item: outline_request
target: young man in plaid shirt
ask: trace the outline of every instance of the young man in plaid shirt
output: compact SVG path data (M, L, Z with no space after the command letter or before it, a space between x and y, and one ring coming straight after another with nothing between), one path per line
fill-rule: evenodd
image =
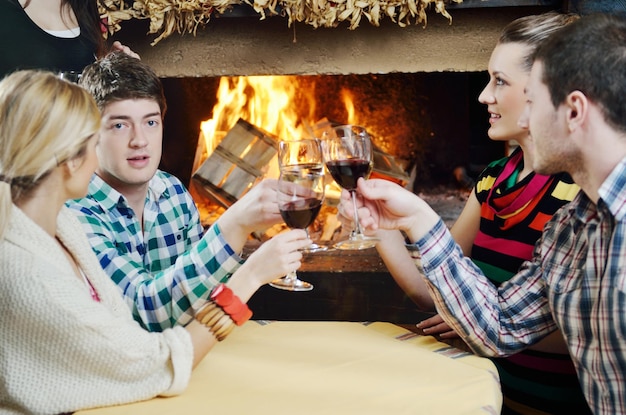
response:
M92 93L102 113L102 124L97 152L100 165L90 183L87 196L69 204L84 225L92 247L104 269L119 286L137 321L150 331L159 331L179 324L185 325L193 319L195 311L204 304L215 286L226 281L236 272L265 277L273 275L277 278L284 275L283 261L295 270L302 256L297 249L306 246L308 240L304 232L291 233L287 240L257 251L244 263L238 255L251 232L264 229L282 221L276 202L276 180L264 180L228 209L205 234L201 225L198 211L187 189L177 178L158 169L162 148L162 121L166 106L161 82L155 73L140 60L114 52L86 68L81 78L81 85Z

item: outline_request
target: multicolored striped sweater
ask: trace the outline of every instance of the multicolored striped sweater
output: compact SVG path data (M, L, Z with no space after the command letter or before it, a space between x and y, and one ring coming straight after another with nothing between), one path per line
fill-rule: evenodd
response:
M473 245L471 256L473 260L496 286L513 276L525 260L531 259L535 243L540 237L544 225L556 211L574 198L580 189L567 174L548 176L532 173L518 182L518 176L523 167L523 153L519 147L512 155L490 163L479 177L474 190L481 207L480 228ZM569 355L538 352L530 349L507 358L493 359L499 371L504 398L503 414L545 413L550 414L590 414Z
M516 273L522 263L532 258L535 242L540 238L544 225L558 209L573 199L580 189L566 173L554 176L545 176L532 173L516 184L517 177L523 166L523 153L519 148L510 156L491 163L480 175L474 190L481 207L481 216L480 229L475 239L471 256L474 261L496 285L507 280ZM509 160L509 172L502 174Z

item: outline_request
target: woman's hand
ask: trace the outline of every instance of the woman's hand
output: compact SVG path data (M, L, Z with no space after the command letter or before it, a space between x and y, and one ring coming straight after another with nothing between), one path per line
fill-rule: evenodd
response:
M301 267L302 254L301 250L313 242L308 238L305 231L301 229L294 229L278 234L265 242L251 254L241 268L251 269L255 274L251 276L259 282L259 286L268 283L277 278L283 277L289 272L297 269Z
M416 325L417 328L422 330L425 335L430 335L437 336L442 339L460 338L459 336L442 318L439 314L434 315L434 316L422 321Z
M294 229L278 234L258 247L232 276L228 283L229 287L245 302L263 285L268 283L277 278L282 277L291 271L298 269L301 265L302 254L300 250L313 242L307 236L305 231L301 229Z
M139 59L141 59L140 58L139 54L138 54L132 50L128 46L124 45L119 41L114 41L111 47L111 51L121 51L132 57Z

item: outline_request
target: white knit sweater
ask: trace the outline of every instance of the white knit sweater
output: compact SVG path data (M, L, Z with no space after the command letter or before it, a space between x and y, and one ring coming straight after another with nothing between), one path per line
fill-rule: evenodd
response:
M191 340L187 332L179 327L159 333L148 333L135 322L117 287L102 270L78 221L70 211L64 208L58 218L58 236L73 254L95 289L101 301L92 300L86 284L77 277L59 245L14 205L9 226L0 247L0 413L59 413L94 407L126 403L158 396L180 394L187 386L191 373L193 354Z

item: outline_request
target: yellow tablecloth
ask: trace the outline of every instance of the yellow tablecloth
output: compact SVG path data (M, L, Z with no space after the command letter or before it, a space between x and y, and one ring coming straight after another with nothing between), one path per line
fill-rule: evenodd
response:
M331 414L437 414L499 414L502 399L497 371L490 361L453 348L430 337L420 336L389 323L312 322L280 322L250 321L233 332L227 339L216 346L194 371L187 391L178 397L158 398L134 404L77 412L82 415L111 414L220 414L270 414L274 415Z

